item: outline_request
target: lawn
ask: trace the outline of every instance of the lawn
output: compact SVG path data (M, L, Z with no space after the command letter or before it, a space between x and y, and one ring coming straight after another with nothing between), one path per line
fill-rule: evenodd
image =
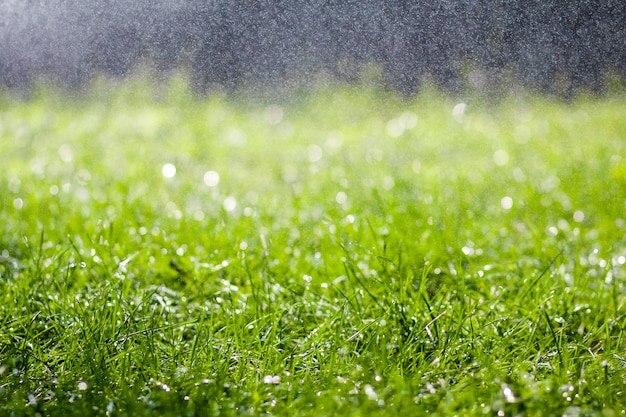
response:
M599 98L583 97L567 102L521 93L495 99L444 96L428 89L414 98L402 98L375 88L335 85L277 99L262 94L254 99L216 94L202 98L191 96L178 78L157 93L139 80L73 97L43 88L27 99L0 98L0 415L85 416L257 416L394 415L483 416L617 416L626 414L626 100L622 93Z

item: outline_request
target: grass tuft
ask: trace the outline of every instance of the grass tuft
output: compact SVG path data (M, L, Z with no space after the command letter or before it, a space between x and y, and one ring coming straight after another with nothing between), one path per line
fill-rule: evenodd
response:
M582 98L567 103L530 96L507 97L495 104L468 97L465 105L429 90L410 100L372 89L336 86L277 101L219 97L196 98L185 92L178 81L154 97L142 83L103 87L70 99L55 91L42 91L30 101L0 100L0 401L0 415L194 416L209 415L543 415L616 416L625 412L626 359L622 334L626 325L625 289L626 107L622 97Z

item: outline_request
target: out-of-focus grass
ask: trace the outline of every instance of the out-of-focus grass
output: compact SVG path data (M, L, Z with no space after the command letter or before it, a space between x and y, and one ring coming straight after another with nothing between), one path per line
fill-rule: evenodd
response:
M73 99L45 90L26 101L2 100L0 116L0 411L20 415L331 415L620 415L624 407L625 362L623 335L625 308L626 101L620 96L580 99L567 103L522 94L497 101L451 99L430 91L406 100L375 89L334 86L279 100L190 96L179 79L157 93L140 82L100 88Z

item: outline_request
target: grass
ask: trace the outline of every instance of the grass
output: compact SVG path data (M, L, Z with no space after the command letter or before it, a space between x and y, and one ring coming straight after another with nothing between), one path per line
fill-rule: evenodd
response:
M175 85L155 99L150 89L131 83L73 98L43 90L27 101L1 99L0 111L0 415L67 416L339 415L540 416L617 416L626 413L626 341L626 271L626 101L620 95L563 102L526 95L511 96L496 103L469 98L465 109L454 99L427 91L410 100L365 87L332 87L276 101L220 97L194 98Z

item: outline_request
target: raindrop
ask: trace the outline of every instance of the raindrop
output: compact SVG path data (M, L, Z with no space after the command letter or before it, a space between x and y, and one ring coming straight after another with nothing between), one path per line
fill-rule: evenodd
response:
M169 178L173 178L176 174L176 168L173 164L169 163L167 163L163 165L162 169L162 173L164 177Z
M219 182L220 178L219 174L215 171L210 170L205 173L203 179L204 182L207 186L212 187L216 186Z
M80 391L84 391L88 389L88 384L86 382L82 381L78 383L78 390Z
M49 189L49 193L52 195L57 195L59 191L59 187L56 185L51 185Z
M23 208L24 203L22 199L20 198L16 198L13 202L13 204L14 208L18 209L18 210Z

